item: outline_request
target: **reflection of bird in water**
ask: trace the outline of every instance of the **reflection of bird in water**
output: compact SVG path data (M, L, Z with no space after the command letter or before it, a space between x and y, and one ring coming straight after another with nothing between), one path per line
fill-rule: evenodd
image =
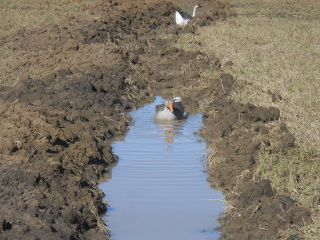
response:
M191 17L187 12L182 12L176 11L175 14L175 20L177 25L183 26L188 24L188 22L194 18L196 14L196 10L201 7L198 5L196 5L193 10L193 13Z
M173 100L169 99L165 100L164 104L158 105L155 107L156 113L154 117L155 119L162 120L179 120L183 119L187 117L187 113L184 110L184 108L182 104L181 99L180 97L175 97Z
M165 141L169 143L173 143L173 138L174 134L173 127L172 125L170 126L167 127L169 128L165 128L164 132L166 136L165 139Z

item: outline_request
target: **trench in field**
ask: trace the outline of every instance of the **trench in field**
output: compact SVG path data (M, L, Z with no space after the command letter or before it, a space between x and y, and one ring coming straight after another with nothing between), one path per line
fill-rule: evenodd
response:
M106 195L105 200L109 203L108 212L104 219L110 231L112 239L120 240L137 239L142 240L173 239L196 240L218 239L220 234L215 228L219 226L217 219L224 208L223 197L221 192L211 188L206 180L207 176L205 166L207 149L205 141L196 134L202 125L202 117L200 113L189 115L187 119L178 121L157 121L153 119L155 105L161 104L164 100L158 96L153 104L146 105L131 113L133 124L125 137L114 142L112 146L114 154L119 157L118 163L112 167L104 182L100 186Z

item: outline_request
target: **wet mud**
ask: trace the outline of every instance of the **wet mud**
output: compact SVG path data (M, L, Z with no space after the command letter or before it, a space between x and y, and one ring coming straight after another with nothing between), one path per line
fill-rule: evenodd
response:
M107 210L101 190L96 185L109 164L118 160L112 153L110 145L113 137L125 134L132 119L125 113L154 100L155 95L171 96L175 94L183 97L188 112L203 111L205 126L200 133L206 140L209 147L214 148L216 157L226 159L209 169L209 181L212 186L223 190L233 208L220 218L222 235L227 239L270 239L276 236L280 229L310 221L309 212L301 208L288 196L278 196L272 189L269 180L253 181L252 177L256 156L264 145L274 144L269 138L269 122L279 119L280 113L278 109L237 103L229 96L237 83L230 74L224 73L219 60L199 51L185 51L173 46L175 39L185 32L196 34L198 26L211 25L217 19L224 19L234 15L228 5L217 2L201 1L208 11L186 28L174 27L174 11L181 8L176 4L169 2L133 2L106 0L98 6L88 8L79 16L56 25L49 25L34 29L22 29L13 35L0 39L0 43L13 50L17 60L12 70L19 72L21 80L13 87L2 86L0 90L0 171L1 239L61 239L108 239L108 231L101 218ZM294 138L282 122L277 136L272 138L277 140L282 150L294 147ZM202 77L201 73L208 69L215 69L222 72L219 78Z

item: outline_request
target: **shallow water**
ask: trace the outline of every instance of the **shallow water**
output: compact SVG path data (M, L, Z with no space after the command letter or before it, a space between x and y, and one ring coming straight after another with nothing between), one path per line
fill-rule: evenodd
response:
M217 219L224 206L222 201L212 201L208 199L223 199L221 192L211 189L206 179L207 175L204 171L204 163L206 151L206 144L197 134L202 123L202 114L190 115L187 120L166 122L155 121L153 117L155 105L163 102L163 98L157 97L154 103L145 106L130 114L134 121L124 140L117 141L112 145L114 154L119 156L118 164L112 168L111 173L106 181L99 186L106 194L105 200L109 203L108 213L105 219L113 239L120 240L138 239L143 240L171 239L196 240L218 239L220 232L212 230L218 226Z

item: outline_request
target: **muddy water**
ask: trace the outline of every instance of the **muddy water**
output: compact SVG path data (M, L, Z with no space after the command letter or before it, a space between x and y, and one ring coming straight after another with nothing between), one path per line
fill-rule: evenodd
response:
M132 113L134 122L124 140L116 141L113 145L113 153L119 156L118 164L112 168L111 174L107 177L106 181L99 186L106 194L105 198L109 205L108 214L105 219L113 239L120 240L136 239L143 240L183 239L185 240L218 239L220 233L212 229L218 226L217 217L224 207L221 201L212 202L208 199L223 199L220 191L212 190L207 183L204 165L206 150L206 143L195 134L199 129L202 123L202 114L190 115L187 120L168 122L160 122L153 120L154 109L156 104L161 104L164 99L157 97L154 103L145 106Z

